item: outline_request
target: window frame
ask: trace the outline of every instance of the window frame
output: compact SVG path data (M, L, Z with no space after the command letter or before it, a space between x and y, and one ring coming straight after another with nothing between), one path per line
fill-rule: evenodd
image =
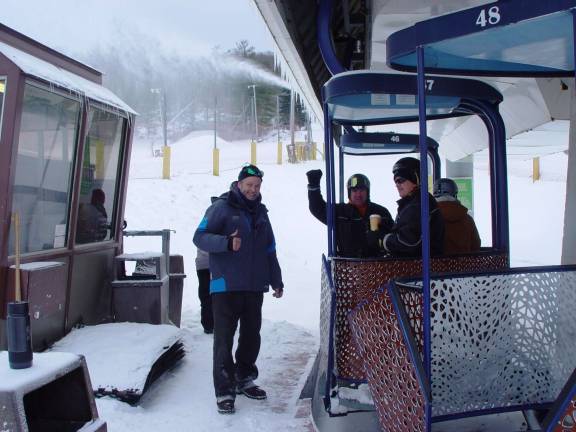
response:
M90 249L98 249L99 246L105 246L110 247L118 242L118 229L119 225L117 221L121 203L119 195L123 193L123 189L124 179L127 174L125 165L127 141L129 140L128 132L130 125L130 116L124 111L110 106L93 99L88 99L85 104L85 109L83 115L84 123L82 131L82 138L78 150L77 164L78 174L74 180L78 182L73 202L76 206L72 210L75 214L72 231L69 240L72 248L81 250ZM121 121L120 144L118 151L118 161L116 169L116 175L114 187L114 196L112 212L109 218L110 232L110 238L105 240L100 240L84 243L78 243L76 238L78 229L78 218L80 202L82 175L84 156L84 151L89 131L89 116L91 110L98 110L115 116Z
M76 163L83 127L85 104L85 100L77 92L67 91L50 83L38 80L30 76L24 76L21 83L22 93L18 102L17 125L14 129L12 146L14 166L14 172L10 183L8 199L10 203L10 215L13 211L14 189L16 178L16 164L20 142L20 137L23 111L25 102L26 88L30 86L48 93L78 102L79 106L78 115L75 125L75 137L72 143L73 147L67 192L68 200L65 214L66 222L66 231L64 245L47 249L43 249L20 253L21 257L29 257L51 255L62 256L70 247L71 230L72 220L72 208L74 200L74 190L77 166ZM7 256L9 260L13 260L15 256L13 252L8 247ZM10 242L10 237L12 229L9 230L7 238L7 246Z

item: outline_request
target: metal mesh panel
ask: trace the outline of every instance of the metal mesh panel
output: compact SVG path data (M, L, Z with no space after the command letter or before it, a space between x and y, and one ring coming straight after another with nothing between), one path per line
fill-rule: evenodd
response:
M576 321L573 316L576 303L576 271L561 271L556 272L511 273L507 274L448 278L431 280L431 386L434 416L510 406L546 403L554 401L576 365L573 346L576 339Z
M400 297L408 318L412 333L417 344L422 359L424 341L423 332L423 297L421 293L408 288L397 285Z
M335 355L334 350L334 345L331 341L331 334L334 328L334 322L333 318L335 307L335 294L333 286L331 286L331 281L329 273L330 270L325 258L323 256L321 272L321 291L320 314L320 334L319 365L318 369L319 381L319 388L325 389L327 379L331 379L333 373L335 373L334 362Z
M329 344L330 324L330 315L332 294L329 282L328 271L323 261L321 272L321 291L320 314L320 351L323 356L328 357Z
M335 338L336 354L336 367L339 378L362 381L365 377L362 361L352 340L351 334L347 319L347 314L362 301L371 298L378 288L392 279L403 277L419 277L422 270L422 261L414 259L390 259L374 261L364 261L350 260L338 258L332 261L332 267L336 292ZM506 254L482 254L445 258L432 258L431 263L431 268L434 273L475 272L490 270L501 269L508 267L508 258ZM417 313L421 316L421 307L414 302L412 311L414 322L418 322ZM417 334L421 334L421 330L415 329Z
M394 432L412 432L425 430L424 397L421 390L392 305L388 291L384 290L375 295L372 301L367 302L357 308L350 314L350 318L359 354L364 360L366 368L366 375L374 401L378 417L383 430Z

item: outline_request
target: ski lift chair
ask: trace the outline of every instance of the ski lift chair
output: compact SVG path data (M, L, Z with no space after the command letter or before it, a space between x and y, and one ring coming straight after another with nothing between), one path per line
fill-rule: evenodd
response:
M343 197L343 167L345 154L393 154L414 152L418 150L416 143L419 138L400 135L356 132L357 126L384 125L418 120L416 76L376 73L363 71L338 74L327 82L323 89L325 120L325 139L327 200L328 258L323 260L321 330L317 392L323 392L324 407L330 415L341 415L343 402L338 396L339 388L359 385L366 382L366 360L358 350L351 331L348 316L353 309L370 300L381 286L394 279L420 275L423 270L423 259L387 257L379 259L358 259L335 256L334 224L335 183L334 152L332 145L334 126L343 126L344 134L335 138L339 149L340 185L340 196ZM502 203L501 207L492 205L492 247L478 253L459 256L431 258L430 268L435 273L452 272L473 272L508 268L507 196L505 187L497 179L505 179L505 150L503 144L504 128L496 107L503 99L496 90L484 83L468 80L431 77L427 92L427 118L436 120L453 117L478 114L487 126L490 141L489 148L492 155L492 198ZM412 319L422 323L423 301L421 293L406 296L412 307ZM428 137L426 146L432 161L435 179L439 177L440 169L435 146ZM390 306L377 310L386 320L399 326L396 314ZM350 410L369 408L355 405ZM319 411L313 401L313 414ZM377 333L372 325L372 333Z
M576 427L576 358L572 342L576 331L573 311L576 304L576 265L522 268L469 274L434 274L428 278L391 282L349 315L361 357L363 356L381 427L393 431L470 430L471 421L481 415L485 430L570 431ZM574 24L576 20L576 1L527 2L512 0L492 3L424 21L390 36L387 43L388 65L399 69L418 72L419 83L426 79L424 72L497 76L569 76L574 74ZM399 321L387 319L394 313ZM424 298L424 303L419 306L417 298Z

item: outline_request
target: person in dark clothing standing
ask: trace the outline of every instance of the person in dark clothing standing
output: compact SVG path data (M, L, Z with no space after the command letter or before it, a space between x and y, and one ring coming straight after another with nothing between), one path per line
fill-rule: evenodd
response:
M206 334L212 334L214 325L213 320L212 301L210 293L210 281L209 258L209 254L206 252L198 248L197 251L197 256L195 261L198 280L198 297L200 301L201 317L201 324Z
M379 245L387 253L393 256L408 257L422 257L422 248L420 189L420 161L412 157L405 157L397 161L393 167L394 182L400 196L398 202L398 212L394 225L389 233L379 233ZM443 251L444 229L444 222L434 197L428 193L429 198L430 226L430 255L441 255Z
M225 414L235 413L234 401L237 393L253 399L266 399L266 392L254 383L259 374L256 362L260 348L261 311L264 293L272 286L274 297L280 298L283 294L282 276L276 253L274 234L265 207L261 202L260 188L264 173L254 165L247 165L240 171L237 183L229 191L218 198L207 210L194 235L194 245L210 253L211 291L214 320L213 375L218 412ZM238 344L233 360L232 351L238 321L240 324Z
M338 256L361 258L381 256L381 251L377 246L369 244L367 233L370 231L370 215L376 214L381 216L380 230L384 233L388 233L393 224L392 217L386 208L370 201L370 182L364 174L354 174L347 181L349 203L336 203L335 208L335 226L336 252ZM306 173L308 180L308 195L310 211L320 222L327 224L326 203L321 194L320 188L321 170L311 170Z
M458 193L458 186L452 179L446 178L441 178L434 184L433 193L443 217L445 224L444 249L444 254L451 255L474 252L480 250L481 242L477 228L473 219L468 213L468 209L460 203L457 197Z

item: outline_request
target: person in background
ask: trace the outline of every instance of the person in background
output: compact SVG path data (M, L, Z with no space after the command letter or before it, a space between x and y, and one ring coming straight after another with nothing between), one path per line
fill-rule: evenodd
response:
M422 257L421 213L420 196L420 161L412 157L403 157L393 165L393 178L400 198L397 202L398 206L397 217L390 233L378 233L377 242L384 252L393 256L406 257ZM443 251L444 229L444 222L434 197L428 193L429 200L430 250L431 255L441 255Z
M370 221L370 215L376 214L381 216L380 230L385 233L389 232L393 224L392 217L386 208L370 201L370 181L364 174L354 174L347 180L348 203L335 203L335 230L336 252L338 256L359 258L374 257L381 255L379 248L369 243ZM321 194L320 187L320 182L322 175L322 171L318 169L307 172L309 209L313 216L323 223L327 224L326 203Z
M78 230L76 236L76 243L81 244L105 240L107 236L110 226L108 222L107 213L106 209L104 205L106 197L104 191L98 187L92 190L90 203L81 203L79 208L78 219Z
M198 296L200 301L201 317L201 324L205 334L212 334L214 326L212 307L212 301L210 293L210 281L209 258L209 254L201 249L197 248L197 255L195 261L198 280Z
M253 165L246 165L240 170L237 183L226 193L217 198L207 210L194 235L194 242L197 247L209 253L211 278L210 287L214 320L213 377L218 412L224 414L234 414L236 393L254 399L266 399L267 393L253 382L259 376L256 361L259 353L261 340L260 336L263 295L272 286L274 297L279 298L283 295L283 286L281 271L277 257L274 235L260 192L264 172ZM232 352L238 321L240 326L237 348L233 359Z
M449 255L461 254L480 251L481 241L477 228L473 219L468 213L468 209L457 200L458 190L457 184L451 179L447 178L441 178L434 184L433 193L444 220L445 225L444 246L444 254Z

